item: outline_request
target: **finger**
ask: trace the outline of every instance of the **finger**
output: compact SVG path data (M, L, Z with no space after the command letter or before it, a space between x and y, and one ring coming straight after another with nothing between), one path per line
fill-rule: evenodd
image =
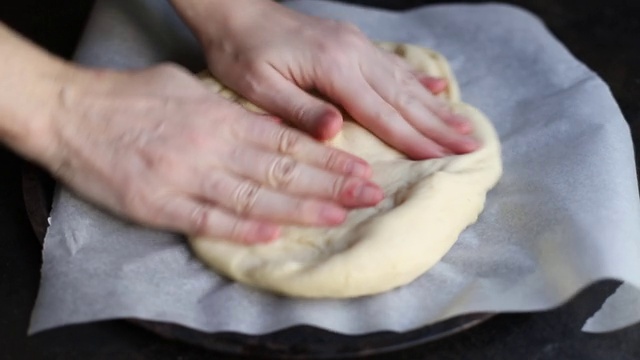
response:
M192 236L205 236L230 240L247 244L269 242L280 236L280 226L267 221L253 220L246 219L207 203L185 196L172 196L164 200L155 215L150 224L158 227L180 232Z
M371 168L366 161L354 155L325 145L294 129L270 122L258 121L247 121L241 125L241 129L239 133L243 140L270 151L289 155L302 162L330 171L343 174L369 178L372 173Z
M413 74L420 83L432 93L436 95L445 90L448 86L446 79L431 76L420 71L414 68L406 61L396 54L385 51L380 52L391 65L389 68L396 68L396 74L406 72ZM424 97L427 101L427 107L436 113L442 120L462 134L469 134L472 130L471 123L465 117L453 113L443 100L434 96Z
M264 84L263 91L250 91L246 93L249 100L256 102L267 111L290 121L303 131L320 140L327 140L332 138L340 131L342 124L342 115L336 107L324 101L309 94L274 70L263 72L260 82Z
M443 147L421 134L403 119L399 113L373 90L369 84L360 76L352 76L346 77L335 76L328 80L327 86L322 91L339 103L360 123L390 145L406 154L411 158L422 159L445 156L447 152Z
M413 68L410 64L395 53L384 50L380 53L388 59L390 63L399 68L404 69L409 72L413 74L418 80L421 84L431 92L436 95L440 93L446 89L448 85L446 79L438 77L434 77L426 74Z
M436 95L442 92L447 88L448 84L446 79L439 77L431 76L415 69L406 61L395 53L386 50L382 50L380 53L389 60L389 62L399 69L403 69L413 74L423 86Z
M456 114L445 101L436 97L424 97L425 105L435 114L441 119L460 133L465 135L471 133L473 129L472 125L468 118L462 115Z
M371 181L355 176L346 176L328 171L297 161L291 157L254 148L243 146L231 151L226 163L228 169L240 176L288 194L334 201L344 206L353 207L362 207L373 206L383 199L384 195L381 189Z
M417 78L420 83L428 90L432 93L436 95L441 93L447 89L448 84L445 78L433 77L425 74L419 73L414 72L414 74Z
M444 147L456 153L465 153L475 150L478 146L477 141L471 137L458 131L449 124L452 114L445 112L432 95L423 88L412 73L407 72L403 69L393 69L392 64L388 66L377 66L375 70L369 71L365 75L369 84L387 102L391 105L415 128L425 137L433 140ZM430 108L437 108L439 112L434 112Z
M346 217L346 210L338 205L328 201L302 198L281 193L252 181L225 172L213 172L201 178L205 181L201 184L203 198L215 203L238 216L294 225L317 226L333 226L342 223Z

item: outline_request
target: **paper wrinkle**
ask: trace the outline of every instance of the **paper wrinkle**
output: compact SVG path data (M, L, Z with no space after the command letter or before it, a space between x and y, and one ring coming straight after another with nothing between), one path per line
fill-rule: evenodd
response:
M623 283L605 302L597 312L585 322L582 330L586 332L599 333L612 331L633 325L640 321L640 291L637 287L627 283Z
M305 0L287 3L292 9L354 23L375 40L405 42L430 47L446 55L460 83L463 100L479 108L493 121L502 141L504 174L497 186L488 193L486 206L477 223L467 229L442 261L410 285L383 294L350 300L303 300L282 298L227 281L208 270L193 255L182 238L177 235L144 229L109 216L63 189L56 198L45 243L41 285L30 328L31 333L58 326L114 318L134 318L169 322L209 332L226 331L260 334L303 323L350 334L387 330L406 331L457 315L482 311L501 312L545 310L557 306L594 281L611 278L627 281L635 292L640 285L640 206L630 131L606 85L590 70L580 63L550 34L539 19L512 5L434 5L398 13L323 1ZM193 37L177 18L168 3L145 0L98 1L75 58L86 65L134 68L175 59L195 69L204 62ZM605 314L584 326L590 331L620 327L620 317ZM149 28L134 25L130 9L142 9L151 20ZM152 42L155 38L174 39L168 49L165 41ZM621 307L611 306L617 315Z

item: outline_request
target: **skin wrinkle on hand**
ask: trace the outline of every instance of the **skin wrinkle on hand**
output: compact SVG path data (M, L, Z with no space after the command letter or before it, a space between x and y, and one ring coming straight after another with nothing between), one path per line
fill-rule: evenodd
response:
M384 43L379 46L404 55L407 62L431 76L444 78L448 85L438 96L457 112L471 119L473 126L473 136L482 143L482 147L473 153L426 160L411 160L385 143L345 115L342 131L327 143L369 161L373 171L372 181L379 183L386 195L376 206L352 210L343 224L337 227L318 227L284 226L279 239L271 243L252 246L236 244L221 238L191 237L189 241L197 256L214 270L239 282L283 295L316 298L345 298L376 294L407 284L425 272L445 254L465 228L476 220L483 208L486 194L497 182L502 172L499 141L491 123L478 110L460 102L459 90L445 59L435 52L414 46ZM230 92L205 73L200 76L213 91ZM240 105L255 107L249 101L236 97Z
M140 70L119 71L89 69L61 61L21 39L3 26L0 30L0 46L9 70L2 80L5 88L16 88L20 93L3 95L2 110L8 109L8 120L0 121L0 135L17 152L43 165L59 176L61 181L88 200L116 215L159 229L190 233L194 231L191 215L197 209L205 210L203 233L227 237L238 232L229 230L241 223L245 233L258 233L257 229L267 225L265 221L280 221L284 214L274 212L290 209L292 203L302 202L315 214L302 216L292 212L290 222L299 224L328 225L338 221L347 206L340 198L331 198L331 204L318 206L318 199L326 200L329 194L321 182L290 180L306 192L305 197L285 191L277 192L290 203L269 213L269 201L257 202L265 218L234 216L232 204L219 205L228 194L202 194L202 180L192 180L213 171L227 174L234 165L220 156L220 150L229 147L230 122L257 124L261 117L243 118L249 114L207 95L205 89L184 69L176 65L164 64ZM222 36L245 31L255 25L252 19L269 11L281 26L267 36L275 44L288 49L290 57L296 54L331 62L332 56L342 54L341 49L351 43L348 63L364 69L358 61L382 57L358 29L349 24L302 15L269 1L254 1L250 11L236 12L239 2L174 0L176 7L182 9L185 18L202 17L202 27L187 19L206 45L205 34L211 35L214 26L223 25ZM293 73L305 81L316 81L310 73L282 62L282 47L265 48L261 42L241 43L254 37L237 36L225 45L232 46L228 50L255 70L264 69L259 59L273 61L271 74L250 74L229 64L229 73L239 73L250 79L267 79L257 75L269 75L281 91L264 91L264 86L253 82L248 90L258 95L277 95L284 112L303 106L303 114L321 113L329 128L337 124L324 115L339 111L322 101L310 106L296 101L297 95L307 94L297 84L281 76ZM348 176L343 169L318 164L317 159L331 158L332 152L298 131L294 140L302 150L295 151L299 163L323 175L325 183L334 183L335 177ZM255 161L247 161L243 174L231 173L236 183L246 176L262 184L269 183L264 171L257 173ZM236 140L246 148L268 148L269 155L277 157L274 139L249 140L244 136ZM69 106L64 106L59 99L60 84L67 84ZM305 36L295 40L283 29L302 28ZM335 32L337 40L322 36L322 28ZM341 153L341 164L359 160ZM372 201L362 201L357 206L370 206ZM174 204L176 210L166 210L167 204ZM318 53L324 46L331 54ZM210 15L216 16L220 22L210 20ZM353 99L345 99L344 103L353 103ZM221 10L211 15L213 9Z
M287 180L304 189L307 195L301 196L284 189L275 191L280 204L286 203L290 206L270 207L269 201L245 200L242 206L246 215L236 216L230 189L241 184L242 178L229 169L239 166L258 183L267 183L266 174L258 173L257 157L280 158L278 138L266 136L286 129L291 147L305 150L289 156L305 166L305 171L321 173L329 184L346 174L346 170L338 168L328 169L312 159L337 158L336 165L362 160L319 144L307 135L246 111L219 96L212 96L202 84L184 69L176 65L165 64L142 70L93 70L59 62L0 27L0 36L14 46L13 52L32 61L26 63L30 81L40 84L46 101L55 100L55 106L45 103L40 107L18 105L19 110L39 110L31 114L16 113L17 118L35 122L25 128L26 140L8 144L24 155L35 159L75 192L113 214L146 226L189 234L218 235L242 241L266 241L277 236L278 225L271 223L285 220L289 223L318 224L333 224L341 213L329 219L320 216L323 210L316 199L327 197L318 191L322 184L301 184L297 178ZM213 173L218 178L226 178L229 191L209 192L200 177ZM257 156L247 158L243 164L236 164L224 151L230 147L253 151ZM41 69L43 74L56 73L54 77L58 82L49 87L33 69ZM250 138L247 131L235 137L229 136L234 128L261 129ZM289 207L301 202L310 214L291 212ZM331 199L331 204L336 208L343 209L339 199ZM19 131L7 128L6 132L22 139ZM33 130L44 131L43 136L33 136ZM40 102L39 94L31 94L31 98ZM265 216L256 218L254 210ZM3 121L0 132L5 133ZM30 96L18 96L19 100Z
M174 6L204 45L204 50L212 74L227 86L269 112L291 122L297 127L320 140L326 140L334 136L340 129L342 121L337 108L343 107L358 122L395 148L400 149L415 160L473 151L478 146L469 137L468 131L448 119L454 115L444 112L438 112L431 93L424 89L412 68L401 62L398 57L376 48L354 24L297 13L272 1L240 0L231 2L217 1L199 3L189 0L173 0ZM307 91L319 91L324 97L310 96ZM260 20L266 14L272 20L269 25ZM200 12L192 12L194 6L199 6ZM410 104L403 99L417 99Z
M281 157L273 162L269 168L267 177L269 185L274 188L287 188L288 186L295 177L295 174L297 163L296 161L290 158L286 157Z
M241 215L245 215L249 213L253 207L256 201L260 189L259 185L253 183L249 181L244 181L238 186L236 190L233 194L233 198L235 203L235 209L237 214Z

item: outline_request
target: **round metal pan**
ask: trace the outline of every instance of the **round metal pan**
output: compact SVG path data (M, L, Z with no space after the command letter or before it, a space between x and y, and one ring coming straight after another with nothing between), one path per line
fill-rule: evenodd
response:
M491 318L495 314L487 313L460 316L406 332L378 332L359 335L345 335L310 326L295 326L271 333L260 335L251 335L227 332L221 333L205 333L174 324L139 320L128 320L135 324L168 339L180 341L218 352L242 356L249 358L308 359L332 359L350 357L359 357L389 352L404 349L443 338L466 330ZM45 172L30 164L23 166L22 183L24 202L32 227L38 239L42 244L48 225L48 218L51 207L55 183Z

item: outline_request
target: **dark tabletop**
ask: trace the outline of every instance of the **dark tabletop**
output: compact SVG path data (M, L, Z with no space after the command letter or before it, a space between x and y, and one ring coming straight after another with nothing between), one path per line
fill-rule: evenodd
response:
M25 335L37 291L41 261L40 248L32 231L25 210L20 183L22 160L0 145L0 359L226 359L231 357L163 339L128 322L112 321L68 327L49 331L29 337ZM610 281L594 285L563 306L555 310L536 314L511 314L499 315L475 328L443 340L371 359L607 359L640 359L640 325L603 335L581 333L579 328L617 286L616 282ZM640 136L640 1L514 0L509 2L523 6L540 16L556 36L580 59L600 75L610 86L631 128L636 147ZM70 57L90 7L90 1L4 0L0 2L0 18L38 43L61 56ZM396 9L401 9L428 3L428 1L356 0L351 2Z

